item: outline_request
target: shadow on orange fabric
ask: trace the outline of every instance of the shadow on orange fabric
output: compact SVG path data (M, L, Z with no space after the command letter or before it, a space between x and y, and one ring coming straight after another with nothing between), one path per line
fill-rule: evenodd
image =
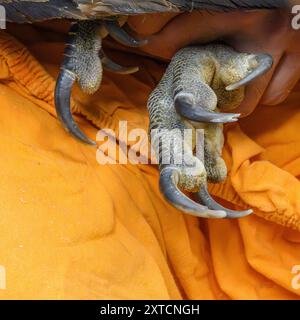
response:
M50 29L27 25L14 28L11 33L0 32L0 96L1 106L0 129L0 181L0 264L6 271L6 290L0 290L0 298L5 299L299 299L300 291L299 271L300 259L300 130L299 86L295 88L286 101L277 106L260 106L248 117L235 124L226 127L226 141L224 157L229 168L229 176L225 183L210 186L210 192L227 206L237 209L254 208L254 215L238 220L205 220L185 215L167 204L159 193L157 167L152 165L99 165L96 160L96 149L76 141L64 131L56 117L53 99L53 93L64 46L63 25ZM129 129L148 127L147 98L165 70L165 64L150 57L115 50L107 39L107 52L120 64L131 66L138 64L141 70L135 75L117 75L106 72L101 89L94 96L86 96L76 87L73 92L73 110L82 129L91 137L95 138L98 128L116 129L120 120L127 120Z

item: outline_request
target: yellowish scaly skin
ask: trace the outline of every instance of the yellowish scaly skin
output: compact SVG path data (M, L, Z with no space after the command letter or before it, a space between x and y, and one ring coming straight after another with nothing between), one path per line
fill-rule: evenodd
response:
M222 158L222 150L224 142L222 123L237 121L239 115L232 113L225 113L221 110L229 110L238 106L244 97L244 90L243 86L263 73L272 66L272 57L263 54L255 55L238 53L225 45L213 45L186 48L179 51L172 60L160 83L150 96L148 103L152 144L155 149L160 166L160 189L167 200L182 211L201 217L214 218L237 218L250 214L251 210L237 212L224 208L214 201L209 194L207 188L207 182L221 182L226 178L227 172L226 166ZM66 130L83 142L94 145L95 143L80 130L73 118L70 109L71 90L76 80L83 91L92 94L100 87L103 68L117 73L128 74L138 70L134 67L127 68L118 65L109 59L102 50L102 38L108 34L124 45L136 47L146 44L147 40L136 40L122 29L120 23L114 19L110 18L99 21L82 21L72 25L70 30L61 71L58 78L55 91L55 102L57 114ZM203 159L195 157L195 132L198 127L204 129L204 154ZM178 188L197 193L203 205L193 201L181 192ZM183 138L186 133L185 128L192 128L194 139L187 140ZM178 160L178 155L183 158Z
M215 44L204 46L184 48L175 55L161 81L149 97L148 106L150 117L150 129L152 140L152 144L160 161L160 170L170 167L174 167L180 172L178 186L187 191L198 192L201 186L206 185L207 181L217 183L223 181L227 175L227 169L222 156L222 149L224 144L223 125L218 123L202 123L188 120L180 116L176 111L174 101L181 96L187 97L193 108L200 107L217 113L221 111L234 109L240 104L244 97L244 87L231 91L227 91L226 87L239 81L247 76L258 64L253 54L238 53L228 46ZM174 136L173 132L168 131L160 132L152 129L163 129L172 130L177 129L182 132L185 128L204 129L204 163L194 155L194 145L185 144L183 148L188 161L182 164L175 163L176 152L181 152L182 136ZM162 164L162 156L167 153L171 154L170 164ZM166 140L175 142L171 145L166 143L163 147L159 142L162 135ZM194 163L191 167L185 163Z
M110 17L109 19L80 21L72 24L66 44L63 63L56 83L55 94L55 104L58 117L66 130L78 139L85 143L95 145L95 142L86 136L78 127L72 116L70 108L72 87L76 81L85 93L91 94L95 93L100 87L102 79L103 69L122 74L129 74L137 71L138 67L123 67L110 60L105 54L102 48L102 38L108 35L108 34L121 43L133 47L137 47L145 44L147 40L136 40L120 27L127 21L120 17Z
M98 90L102 81L103 69L98 52L102 49L102 40L110 34L101 22L93 21L83 21L76 25L76 32L69 31L69 36L73 36L72 42L67 45L72 46L72 54L64 54L72 61L69 61L69 70L77 77L79 85L84 92L88 94L93 94ZM113 20L117 21L121 28L127 21L126 15L121 17L115 17Z

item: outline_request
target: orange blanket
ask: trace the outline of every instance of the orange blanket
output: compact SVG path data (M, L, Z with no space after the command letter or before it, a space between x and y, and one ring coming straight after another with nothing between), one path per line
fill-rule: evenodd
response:
M256 214L238 221L199 219L185 215L168 205L159 194L157 167L149 165L99 165L96 160L96 149L76 141L65 132L56 118L53 103L53 91L64 47L62 34L27 26L15 28L15 34L23 44L4 31L0 33L0 222L0 268L3 286L0 290L0 298L13 299L198 299L298 299L300 294L300 147L300 89L292 93L288 101L277 107L260 106L250 117L226 128L226 144L224 156L230 169L227 183L211 186L211 193L232 208L254 207ZM165 67L149 58L106 50L110 57L124 65L141 65L140 72L129 77L105 73L101 90L95 96L85 96L77 87L73 93L74 101L73 110L78 114L76 121L90 137L94 138L99 127L117 129L119 120L128 120L128 128L148 128L146 104L147 97L163 73Z

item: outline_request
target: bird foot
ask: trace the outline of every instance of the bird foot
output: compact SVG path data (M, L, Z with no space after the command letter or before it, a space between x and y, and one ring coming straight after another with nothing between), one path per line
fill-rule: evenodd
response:
M146 44L147 40L137 40L133 38L122 29L116 20L92 20L87 21L81 21L73 24L70 29L65 49L64 58L56 85L55 94L55 104L58 117L61 121L65 129L78 139L83 142L94 145L96 143L89 138L79 129L72 116L70 105L72 87L76 81L84 92L88 94L93 94L99 89L102 80L103 68L109 71L124 74L129 74L138 71L138 67L123 67L110 60L105 54L102 49L102 37L108 34L121 43L128 46L137 47Z
M161 81L149 97L148 106L150 117L150 124L151 142L156 154L160 171L160 189L165 198L174 206L185 212L196 216L210 218L238 218L251 214L253 210L235 211L227 209L218 204L209 194L207 188L207 182L218 183L224 181L227 175L227 169L222 156L222 149L224 144L223 123L236 122L240 114L220 112L223 110L231 110L235 108L242 102L246 85L269 70L272 65L272 58L265 54L251 54L239 53L224 45L213 44L204 46L184 48L175 55ZM195 152L197 129L203 130L204 134L202 143L203 151L203 158L198 158ZM181 191L195 192L200 202L194 202ZM187 129L192 130L192 140L184 139Z

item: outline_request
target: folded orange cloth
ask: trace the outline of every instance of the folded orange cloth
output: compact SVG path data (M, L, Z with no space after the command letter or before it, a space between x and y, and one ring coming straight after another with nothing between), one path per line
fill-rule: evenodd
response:
M238 221L197 219L183 214L166 203L159 192L157 167L149 165L99 165L96 160L96 149L76 141L65 132L56 118L53 103L53 91L64 46L62 34L48 31L31 26L23 26L24 32L16 32L23 44L7 33L0 32L0 96L1 106L0 129L0 262L2 278L6 272L5 288L0 286L0 298L5 299L277 299L298 299L300 294L295 266L300 264L300 133L297 126L300 122L299 91L295 91L287 102L277 107L260 106L250 117L226 128L226 144L224 156L230 169L227 182L209 187L211 192L229 206L240 208L253 207L256 214ZM76 119L82 129L91 137L95 137L98 128L117 129L119 120L128 120L128 129L141 128L147 130L148 120L146 105L147 97L163 73L164 67L149 58L112 51L108 54L124 65L142 65L139 74L122 76L106 73L100 91L92 96L85 95L75 87L73 109L78 115Z

